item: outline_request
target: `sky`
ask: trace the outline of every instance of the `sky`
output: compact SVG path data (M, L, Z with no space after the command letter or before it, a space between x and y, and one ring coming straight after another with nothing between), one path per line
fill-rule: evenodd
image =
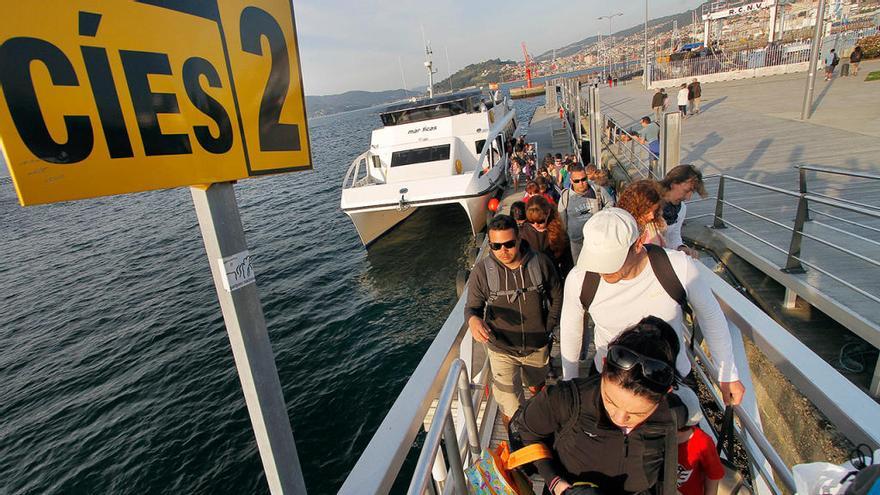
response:
M597 20L598 16L620 12L624 15L613 19L614 32L644 23L644 0L627 0L613 3L606 0L554 0L530 1L512 0L495 4L462 0L433 0L429 2L406 0L295 0L294 6L305 93L309 95L335 94L351 90L375 91L402 88L404 79L408 88L427 85L421 26L432 47L436 81L445 79L448 75L469 64L496 58L522 61L521 41L525 41L532 57L599 33L608 34L608 20ZM685 11L704 3L698 0L649 0L649 17L654 18Z

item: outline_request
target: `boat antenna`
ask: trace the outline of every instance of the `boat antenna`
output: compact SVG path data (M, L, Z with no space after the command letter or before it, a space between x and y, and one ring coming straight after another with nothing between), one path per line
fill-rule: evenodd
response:
M408 97L407 82L406 84L405 74L402 65L402 61L400 56L398 56L398 61L401 75L403 84L404 94L404 98Z
M421 28L422 34L425 47L426 59L424 65L427 70L428 74L428 97L431 98L433 97L433 76L437 71L433 69L433 65L431 57L432 53L433 53L430 46L430 42L425 39L424 29L422 25Z
M446 58L447 66L447 72L449 80L450 92L450 93L454 92L453 87L452 76L451 71L448 51L448 47L444 47L445 49Z

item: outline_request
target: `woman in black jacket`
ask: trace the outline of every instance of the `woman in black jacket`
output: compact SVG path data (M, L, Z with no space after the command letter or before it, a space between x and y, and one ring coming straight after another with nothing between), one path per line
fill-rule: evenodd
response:
M678 380L674 364L680 345L675 331L663 320L650 315L617 337L610 345L602 375L559 383L542 391L524 406L514 417L511 424L511 436L520 438L525 445L542 442L552 447L554 458L533 463L545 480L548 491L554 495L625 494L657 493L667 495L675 495L677 478L677 427L685 423L687 412L676 396L669 394Z

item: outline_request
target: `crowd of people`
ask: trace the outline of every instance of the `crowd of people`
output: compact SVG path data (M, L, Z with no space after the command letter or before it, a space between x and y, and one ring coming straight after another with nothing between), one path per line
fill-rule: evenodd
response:
M546 482L546 493L572 495L625 493L714 494L720 477L716 451L697 425L701 409L692 389L696 383L686 351L687 318L697 322L717 368L721 392L727 404L739 404L745 391L739 380L726 319L695 263L696 252L684 244L681 234L688 199L695 193L705 196L701 172L691 165L674 166L662 181L642 180L627 185L618 196L600 182L601 171L581 166L571 157L558 155L545 158L528 179L525 198L511 206L510 215L498 214L488 224L489 255L476 264L469 279L464 318L475 341L487 344L495 399L513 440L527 445L541 442L552 451L552 457L533 463ZM551 386L550 350L554 339L560 339L562 379ZM580 368L590 340L596 351L583 377ZM528 387L534 396L527 401L523 387Z

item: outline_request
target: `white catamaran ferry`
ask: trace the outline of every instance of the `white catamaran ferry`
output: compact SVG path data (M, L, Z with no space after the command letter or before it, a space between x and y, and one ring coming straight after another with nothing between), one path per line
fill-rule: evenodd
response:
M508 99L491 98L474 89L389 106L380 116L384 127L372 131L370 149L356 158L345 175L340 207L352 219L364 245L369 245L411 215L417 208L458 202L465 210L475 234L485 225L488 200L504 182L507 160L504 143L513 136L517 126L514 108Z

